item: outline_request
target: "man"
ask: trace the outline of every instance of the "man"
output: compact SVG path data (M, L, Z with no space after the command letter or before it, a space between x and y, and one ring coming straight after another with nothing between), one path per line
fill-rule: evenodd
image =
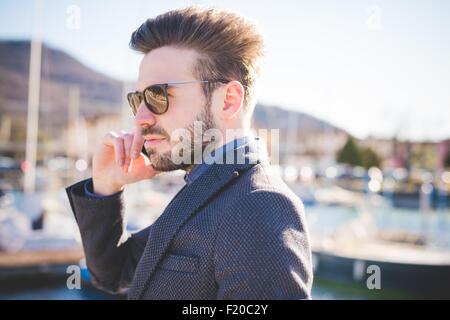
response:
M267 158L258 149L255 139L249 134L251 117L255 103L254 88L259 72L258 62L263 50L263 39L253 24L238 14L222 10L191 7L168 12L145 22L132 34L130 46L144 54L140 67L136 92L128 94L128 99L135 117L136 132L107 133L93 157L93 177L67 188L67 193L81 232L87 264L96 285L108 291L117 292L125 289L129 299L309 299L312 282L311 254L302 203L272 170ZM186 170L186 184L152 225L132 235L127 235L124 224L124 205L123 190L127 184L154 177L158 173L177 169ZM223 137L206 141L196 133L195 127L199 122L203 133L208 131ZM201 160L196 162L195 149L200 142ZM226 135L231 129L240 134Z

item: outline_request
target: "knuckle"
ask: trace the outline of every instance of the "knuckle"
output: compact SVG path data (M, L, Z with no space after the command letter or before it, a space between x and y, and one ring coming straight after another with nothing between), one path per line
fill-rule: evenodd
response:
M120 144L118 145L123 144L124 140L122 137L116 137L115 139L115 143Z
M121 130L123 131L119 132L121 133L120 136L124 138L127 138L131 136L131 134L129 132Z
M102 143L107 145L111 145L115 144L115 142L117 135L114 131L111 131L107 133L103 136Z
M104 136L105 139L113 138L117 136L117 135L114 131L111 131L107 132Z
M120 137L125 140L129 139L129 135L127 134L122 134Z

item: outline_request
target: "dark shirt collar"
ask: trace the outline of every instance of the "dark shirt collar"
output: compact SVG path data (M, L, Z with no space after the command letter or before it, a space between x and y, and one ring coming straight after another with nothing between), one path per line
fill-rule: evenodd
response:
M203 162L199 164L195 164L192 168L190 172L185 174L184 179L187 185L191 184L207 170L211 164L216 163L225 163L224 157L227 152L234 151L238 149L242 148L249 144L250 140L255 139L259 139L251 136L245 136L235 139L220 147L212 151L210 155L207 158L206 156Z

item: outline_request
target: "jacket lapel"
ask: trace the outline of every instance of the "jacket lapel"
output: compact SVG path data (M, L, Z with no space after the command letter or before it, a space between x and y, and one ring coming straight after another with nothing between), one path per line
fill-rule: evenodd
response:
M175 235L185 222L197 211L212 197L231 181L238 177L240 172L247 170L257 163L259 163L259 158L251 147L249 152L248 148L244 155L247 160L245 164L217 164L211 165L209 169L192 183L189 187L185 187L167 207L159 218L153 224L146 246L136 269L132 285L128 292L128 299L139 299L145 290L148 282Z

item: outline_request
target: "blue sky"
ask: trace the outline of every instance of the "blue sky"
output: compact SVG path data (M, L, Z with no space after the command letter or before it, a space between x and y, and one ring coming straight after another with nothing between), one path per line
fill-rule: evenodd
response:
M130 34L147 18L175 8L193 4L213 5L238 11L258 23L266 39L267 53L260 85L259 101L309 113L331 122L360 137L371 135L386 137L396 134L408 139L440 139L450 137L450 1L408 1L404 0L376 1L357 0L351 1L318 0L304 1L153 1L136 0L120 1L43 0L42 33L45 42L52 46L66 51L90 67L119 79L132 80L136 78L140 56L128 48ZM33 0L6 1L0 0L0 39L18 39L29 38L33 29ZM80 13L79 28L72 28L73 4Z

